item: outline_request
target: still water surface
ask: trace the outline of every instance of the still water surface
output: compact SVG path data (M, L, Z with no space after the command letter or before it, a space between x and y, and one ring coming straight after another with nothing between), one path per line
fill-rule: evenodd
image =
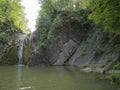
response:
M102 80L97 80L96 78L96 74L94 73L89 73L81 72L79 69L71 67L36 67L18 66L1 66L0 69L0 90L120 90L120 86L116 84L114 84L108 81Z

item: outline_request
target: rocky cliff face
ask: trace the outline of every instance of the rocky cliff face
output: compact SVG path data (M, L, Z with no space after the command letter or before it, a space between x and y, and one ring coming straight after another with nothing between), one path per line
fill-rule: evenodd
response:
M1 26L0 27L0 66L1 64L4 65L5 64L10 65L17 64L18 60L17 55L18 57L17 53L18 55L19 40L19 38L18 38L20 34L23 34L21 30L19 29L14 25L12 23L9 25L6 23L5 23Z
M18 63L18 52L19 44L19 40L18 35L19 37L20 33L18 33L14 34L14 35L8 43L3 46L3 48L1 48L2 50L0 54L0 64L5 65L3 64L10 65L14 65Z
M54 31L54 37L52 38L44 49L40 49L38 45L39 40L40 40L37 34L39 33L34 34L35 36L33 40L35 40L32 45L34 45L32 51L32 55L31 53L30 57L31 58L29 62L31 65L37 64L36 65L40 64L44 62L44 64L59 65L69 65L82 67L86 67L88 66L101 72L101 70L107 70L113 68L113 64L114 66L118 61L119 56L118 53L119 50L118 50L120 42L120 37L119 33L117 36L115 33L110 33L102 31L99 27L93 27L95 28L91 28L88 30L80 29L80 28L75 31L77 32L71 31L68 32L67 28L64 28L64 30L58 30ZM40 31L39 34L40 36ZM38 32L37 30L36 32Z
M44 58L46 58L44 52L45 54L45 50L44 49L40 49L40 44L39 46L40 38L40 33L38 30L29 35L28 36L25 41L23 55L23 63L31 66L36 65L43 65L41 64L46 65L48 64L48 61Z
M82 67L86 67L88 66L96 70L96 71L103 72L104 70L108 70L114 67L112 66L115 65L118 61L118 50L120 41L119 40L120 36L118 34L118 36L114 34L112 36L114 37L110 37L108 32L104 32L100 30L96 31L98 30L92 30L89 34L89 35L85 41L82 41L76 51L70 59L69 58L68 64L71 65Z
M31 59L27 62L30 63L32 65L34 65L34 63L37 65L42 63L46 64L55 65L65 65L70 58L74 54L78 47L80 43L81 42L86 39L87 35L88 37L88 32L90 32L90 30L86 31L87 30L80 28L76 28L76 30L74 26L68 28L66 25L64 28L57 28L52 32L53 34L52 38L49 40L46 46L47 47L41 48L40 47L40 37L41 33L39 31L35 31L34 34L31 35L32 39L31 40L32 44L31 42L32 48L32 52L30 56L32 57L30 57Z
M60 52L58 57L55 63L53 64L56 65L63 65L67 62L69 61L69 60L73 55L75 53L78 46L77 43L73 42L75 41L69 40L68 42L64 44L61 52Z
M97 71L102 72L109 69L113 68L114 65L119 62L120 41L120 35L115 33L107 32L102 31L99 27L87 28L89 29L81 28L76 28L73 26L69 26L71 27L57 28L53 31L53 36L48 42L45 48L40 48L40 36L41 34L39 30L36 31L27 37L25 41L23 55L23 64L34 65L68 65L82 67L80 68L86 67L90 67ZM18 46L19 48L18 39L18 35L17 33L13 40L12 39L3 51L1 51L0 64L6 64L10 65L17 64L18 60L18 55L17 57L18 51Z

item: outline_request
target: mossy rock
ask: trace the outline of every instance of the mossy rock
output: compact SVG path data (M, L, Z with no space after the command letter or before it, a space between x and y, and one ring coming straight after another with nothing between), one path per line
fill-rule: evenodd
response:
M23 64L28 64L31 52L31 46L30 48L31 43L30 45L30 40L28 38L25 42L23 54Z
M2 58L2 64L12 65L17 64L18 60L17 56L18 58L18 47L16 46L11 46L9 47L8 47L6 51L3 53Z

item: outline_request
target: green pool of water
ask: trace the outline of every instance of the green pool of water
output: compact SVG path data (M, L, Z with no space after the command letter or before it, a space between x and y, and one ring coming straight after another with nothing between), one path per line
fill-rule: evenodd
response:
M89 73L81 72L79 69L71 67L30 67L24 66L20 67L16 66L1 66L0 69L0 90L120 90L120 86L116 84L111 83L110 81L102 80L97 80L96 78L96 74L94 73Z

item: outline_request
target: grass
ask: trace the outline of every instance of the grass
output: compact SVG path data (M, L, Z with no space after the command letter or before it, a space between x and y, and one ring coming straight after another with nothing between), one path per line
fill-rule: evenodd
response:
M120 73L113 73L109 75L108 78L110 80L113 82L115 82L120 83Z

